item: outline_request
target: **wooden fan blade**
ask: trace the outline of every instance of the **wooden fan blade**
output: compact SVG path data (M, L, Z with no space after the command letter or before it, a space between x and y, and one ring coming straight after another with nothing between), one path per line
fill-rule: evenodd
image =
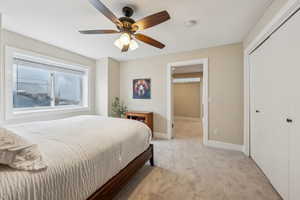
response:
M162 49L166 46L165 45L155 40L154 39L142 34L135 34L135 38L145 43L155 47L158 48Z
M113 30L85 30L83 31L78 31L82 34L109 34L120 33L119 31Z
M114 23L119 26L122 26L122 24L119 20L100 0L89 0L90 3L100 12Z
M129 43L128 45L124 45L121 51L123 52L127 52L129 49Z
M137 29L139 30L143 30L154 26L164 22L170 19L170 16L168 12L167 11L164 11L157 13L146 17L142 19L137 21L137 22L132 25L133 28L138 27Z

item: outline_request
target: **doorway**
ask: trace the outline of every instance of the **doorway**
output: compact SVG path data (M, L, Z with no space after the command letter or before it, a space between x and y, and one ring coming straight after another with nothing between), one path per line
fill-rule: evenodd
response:
M170 139L176 137L176 131L183 131L179 129L189 128L189 130L194 127L193 131L196 135L198 131L202 135L203 133L203 143L207 145L208 135L208 59L199 59L173 63L168 64L167 69L167 105L168 127L168 138ZM185 97L185 94L189 94L186 92L193 93L189 96ZM184 131L186 132L190 132L192 135L191 131ZM199 128L198 124L201 126Z

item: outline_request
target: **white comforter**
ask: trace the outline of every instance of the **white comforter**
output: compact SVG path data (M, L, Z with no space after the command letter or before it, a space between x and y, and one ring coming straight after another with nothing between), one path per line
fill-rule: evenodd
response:
M0 200L85 200L99 188L128 164L132 160L148 148L151 138L150 129L142 123L136 121L130 120L107 118L96 116L79 116L66 119L42 122L36 122L17 125L6 127L12 131L39 145L40 150L44 156L48 166L46 170L37 172L17 171L4 166L0 166Z

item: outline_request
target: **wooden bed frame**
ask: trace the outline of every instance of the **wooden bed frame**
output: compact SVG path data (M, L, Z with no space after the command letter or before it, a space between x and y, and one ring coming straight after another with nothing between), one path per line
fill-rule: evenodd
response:
M148 161L150 161L151 166L154 166L154 159L153 146L154 145L150 144L149 148L137 157L132 161L123 169L116 175L113 177L105 184L86 200L112 200L123 187L138 170Z

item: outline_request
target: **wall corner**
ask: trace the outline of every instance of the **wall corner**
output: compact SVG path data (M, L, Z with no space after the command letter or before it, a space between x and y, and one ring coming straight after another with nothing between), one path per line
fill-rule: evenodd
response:
M112 115L111 111L111 107L113 99L116 97L120 97L120 64L118 61L108 57L100 59L96 61L96 73L95 84L96 82L95 91L95 114L98 115L105 116L107 117Z

